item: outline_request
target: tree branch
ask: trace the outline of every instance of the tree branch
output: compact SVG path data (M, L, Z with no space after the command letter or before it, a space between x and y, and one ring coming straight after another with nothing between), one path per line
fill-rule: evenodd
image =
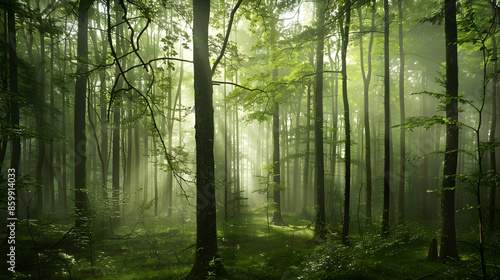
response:
M219 63L224 55L225 51L226 48L228 43L234 17L236 12L243 1L244 0L239 0L233 9L231 13L225 38L222 47L221 51L214 64L211 70L213 76L216 68Z

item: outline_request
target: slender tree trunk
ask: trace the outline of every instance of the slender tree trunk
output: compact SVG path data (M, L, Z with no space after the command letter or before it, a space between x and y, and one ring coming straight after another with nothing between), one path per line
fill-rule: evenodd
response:
M133 184L133 189L131 193L135 193L135 197L131 199L132 205L142 202L141 196L142 192L142 188L144 187L142 178L143 173L142 169L143 165L142 163L143 159L140 152L140 134L141 129L139 120L134 125L134 135L133 152L134 156L132 157L134 166L133 171L131 169L130 176L134 177Z
M405 91L404 84L405 74L404 76L405 66L405 60L403 44L403 19L402 0L399 0L398 3L399 35L399 54L400 58L399 85L400 118L401 125L405 123L405 106L404 93ZM405 182L406 178L405 174L406 168L406 149L405 130L400 128L400 172L399 181L398 204L398 220L400 224L404 224L405 214Z
M54 176L54 140L50 138L48 145L49 150L48 154L47 171L47 175L48 179L47 186L50 192L50 205L51 213L55 213L56 209L55 189ZM53 35L50 38L51 43L50 48L50 76L49 80L50 102L50 108L54 108L54 44ZM55 124L55 118L54 113L50 113L50 124L53 128Z
M272 129L273 141L273 180L274 184L273 199L276 208L273 214L272 224L280 226L284 224L281 213L281 193L280 189L281 187L281 183L280 164L279 125L279 104L276 103L273 115ZM277 78L277 69L273 69L273 78Z
M306 117L306 143L305 154L303 175L304 179L303 184L303 211L305 212L308 206L309 182L309 164L310 142L310 126L311 118L310 114L311 100L311 82L307 86L307 94Z
M345 143L345 182L344 205L344 217L342 233L342 239L344 244L348 244L349 242L350 207L350 195L351 173L351 135L350 116L347 92L347 64L346 60L347 56L347 51L349 39L349 34L351 15L351 4L349 0L345 3L345 16L341 25L342 41L342 86L344 109L345 131L346 142Z
M169 112L173 112L168 114L169 118L167 121L168 140L167 147L171 153L173 146L173 115L175 111L172 105L172 85L168 86L167 99L167 104ZM167 170L166 189L166 195L168 206L168 217L172 217L173 204L173 170ZM172 80L171 70L169 67L168 72L168 77ZM169 19L172 21L172 18Z
M300 169L300 159L298 156L294 159L293 174L293 193L292 204L296 206L300 204L299 199L301 193L300 178L299 167ZM296 155L300 154L300 142L299 138L300 134L299 132L300 120L300 114L303 96L303 92L301 91L298 102L296 116L296 121L294 139L295 143L295 153Z
M363 47L362 35L360 38L360 46L361 68L364 85L364 121L365 143L366 148L365 155L366 181L366 224L371 226L372 212L372 179L371 156L371 140L370 125L369 102L369 88L371 80L371 69L372 63L371 56L373 43L374 33L371 31L369 42L367 62L368 66L365 74ZM372 3L371 16L371 28L374 28L376 6L375 2ZM363 35L361 9L358 9L358 15L360 23L360 31Z
M113 209L114 223L118 223L120 214L119 198L120 188L120 127L120 123L121 117L120 108L121 104L115 104L113 111L113 130L112 135L113 139L112 154L113 159L112 162L112 191ZM118 103L120 99L114 102Z
M495 36L497 22L495 21L494 25L491 32L492 44L492 57L493 67L492 90L491 111L492 119L490 129L489 142L493 143L496 139L497 113L497 105L498 67L498 61L496 35ZM494 232L495 228L495 215L497 210L496 201L496 189L498 186L494 180L490 187L489 200L489 229ZM490 149L490 163L492 174L498 174L496 159L496 153L495 148ZM496 5L492 4L493 6L492 10L493 16L497 16Z
M62 205L62 212L67 214L67 201L68 195L67 190L67 177L66 148L67 144L64 140L61 143L62 146L61 151L62 156L61 163L62 181L61 192L59 196L60 200L60 204ZM61 118L61 131L66 131L66 91L62 91ZM64 57L68 56L67 55L67 43L65 39L64 48ZM67 63L63 63L63 67L62 74L66 74L66 67ZM66 31L66 25L65 28Z
M384 28L384 117L385 121L384 132L384 193L383 206L382 229L383 234L389 234L389 224L390 202L390 167L391 163L390 142L391 138L390 117L390 93L389 82L390 74L389 69L390 65L389 56L389 0L384 0L384 17L385 21Z
M74 125L75 170L74 168L75 175L74 179L75 189L75 225L78 226L88 225L88 213L89 209L87 194L87 181L86 162L87 158L86 151L87 141L85 127L86 103L88 61L88 12L93 0L81 0L78 11L78 24L77 55L78 59L77 70L77 76L75 88L75 102Z
M103 200L108 204L108 192L107 181L109 165L108 152L108 142L109 144L108 135L108 127L109 121L107 115L107 110L108 100L106 96L107 90L106 75L105 71L99 72L100 88L100 115L101 123L100 121L101 139L101 168L102 175L101 179ZM102 36L102 52L99 56L96 52L96 56L100 58L100 63L105 64L106 55L108 54L107 47L108 44L103 31Z
M440 254L441 260L451 259L459 259L456 243L455 214L455 188L457 165L459 132L458 123L458 72L457 49L457 33L456 10L456 0L445 0L445 26L446 48L446 94L451 98L450 102L446 104L446 118L450 120L446 127L446 148L442 186L441 205L442 230Z
M236 143L235 156L236 157L235 164L235 173L236 173L234 177L235 182L236 194L235 198L236 200L236 214L239 218L241 215L241 210L242 192L240 184L240 157L239 153L240 149L239 136L239 122L238 109L238 105L236 105L235 108L235 121L236 125L235 138Z
M226 84L223 85L224 101L224 220L227 224L228 220L229 209L228 211L230 192L230 185L228 181L229 180L228 171L228 131L227 108L227 103L226 99L227 95L226 88ZM224 66L224 82L226 82L226 70ZM225 23L224 26L225 28Z
M272 224L280 226L285 225L281 213L281 175L280 164L281 166L280 155L280 124L279 126L280 118L279 105L278 101L275 101L275 108L273 114L272 127L273 149L273 180L274 184L273 199L276 208L273 214ZM276 42L276 22L271 23L272 27L271 34L271 42L274 43ZM275 80L278 76L278 69L272 69L272 79Z
M123 220L125 217L125 210L129 210L130 207L126 207L127 204L132 205L133 198L131 196L133 192L133 180L132 176L133 156L133 132L132 134L133 129L132 124L128 123L126 130L127 152L124 158L126 162L126 166L124 174L125 176L124 194L123 196L128 200L123 202L125 204L123 207L124 211L123 212L124 214L122 218ZM130 105L127 111L127 115L130 116L132 115L132 110Z
M154 208L154 214L156 218L158 215L158 204L159 200L158 189L158 155L155 154L154 157L155 157L154 162L154 201L155 199ZM157 151L157 147L156 140L153 139L153 147L154 151Z
M45 135L44 133L45 119L45 114L43 107L43 105L36 109L36 119L37 133L39 138L37 142L38 142L38 155L36 171L36 183L40 189L38 190L37 195L37 212L42 212L44 203L48 205L47 200L48 196L47 189L43 184L43 170L46 156L45 143L43 139ZM40 33L41 64L39 69L40 77L40 94L39 96L41 105L45 103L45 53L44 34Z
M326 235L325 194L324 165L323 138L323 68L324 46L324 35L325 13L326 8L324 1L318 1L317 14L318 43L316 53L316 69L315 82L314 105L314 124L315 132L316 174L316 226L314 232L317 237L324 238Z

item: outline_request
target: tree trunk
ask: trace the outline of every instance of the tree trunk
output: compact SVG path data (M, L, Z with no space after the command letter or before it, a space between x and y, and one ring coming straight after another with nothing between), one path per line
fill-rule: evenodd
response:
M498 62L496 37L495 33L497 24L496 21L491 31L492 41L492 57L493 67L492 90L491 111L492 119L490 129L489 142L492 143L496 140L497 112L497 102ZM496 207L496 189L498 186L494 180L490 186L489 201L489 229L494 232L495 228L495 215L497 210ZM495 148L490 149L490 163L492 174L498 174L497 166L496 161L496 153ZM497 16L496 5L492 4L493 8L492 9L493 16Z
M293 191L292 204L296 206L300 203L299 199L301 192L299 167L300 169L300 159L297 155L294 160L293 171ZM297 108L296 116L295 135L294 133L295 154L298 155L300 154L300 142L299 138L300 134L299 132L300 122L300 114L302 102L303 94L302 89L299 97Z
M390 167L391 163L390 142L391 138L390 117L390 93L389 82L390 74L389 69L390 65L389 54L389 5L388 0L384 0L384 17L385 21L384 28L384 117L385 121L384 130L384 193L383 206L382 229L383 234L389 234L389 225L390 203Z
M88 63L87 65L88 55L88 12L93 0L81 0L78 11L77 54L78 59L77 70L77 76L75 88L75 102L74 125L75 170L74 168L75 175L74 179L75 187L75 226L79 226L88 225L88 213L89 209L87 194L86 161L87 160L86 149L87 143L85 127L86 103L87 79Z
M102 175L101 179L103 200L108 204L107 176L109 167L108 150L108 125L109 121L107 115L107 110L108 100L106 96L107 89L106 76L106 71L99 71L100 89L100 104L101 144L100 154L101 164L101 169ZM106 60L106 55L108 54L107 47L108 43L105 37L103 32L102 35L102 52L99 56L97 52L95 56L99 57L100 61L104 64ZM95 47L96 51L99 50Z
M224 101L224 220L227 224L228 220L229 210L228 211L230 192L230 188L228 172L228 134L227 101L226 102L227 93L226 84L223 85ZM226 82L226 70L224 66L224 82Z
M450 120L446 127L446 148L442 186L441 207L442 230L440 254L440 259L445 260L450 258L455 259L459 259L456 243L455 214L455 184L456 178L459 134L458 121L458 72L457 49L457 33L456 10L456 0L445 0L445 26L446 48L446 94L451 98L450 102L446 105L446 118Z
M278 101L275 101L275 108L273 114L272 127L273 149L273 178L274 186L273 199L276 208L273 214L272 224L280 226L285 225L281 213L281 180L280 167L281 163L280 158L280 124L279 126L280 118L279 105ZM271 29L271 42L274 43L276 42L276 23L273 21ZM272 79L275 80L278 76L278 69L272 69Z
M405 187L406 155L406 151L405 130L401 128L400 131L400 174L399 179L398 202L398 220L400 224L404 224L405 212ZM405 74L404 76L405 67L403 43L403 20L402 0L398 1L399 31L399 54L400 58L399 85L400 118L401 125L405 123L405 117L404 82Z
M344 109L345 131L346 142L345 143L345 182L344 205L344 216L342 234L342 240L344 244L349 244L350 206L351 160L351 132L350 119L349 106L347 92L347 62L346 62L349 37L350 22L351 12L350 14L351 6L350 0L345 3L345 17L341 25L342 41L342 86Z
M273 115L272 129L273 141L273 180L274 184L273 199L276 208L273 214L272 224L280 226L284 224L281 213L281 193L280 189L281 185L280 163L279 126L279 104L276 103ZM277 78L277 69L273 69L273 78Z
M367 60L368 68L365 74L362 35L360 38L360 46L361 68L364 86L364 121L365 143L366 148L365 155L366 181L366 224L371 226L372 212L372 180L371 157L371 140L370 125L369 102L369 88L371 80L371 69L372 63L371 56L374 36L374 32L371 32L370 35ZM371 28L374 28L376 6L374 1L372 4L371 21ZM360 33L362 34L362 20L361 9L358 9L358 13L360 24Z
M196 183L197 197L196 201L197 235L195 261L192 269L186 279L206 279L210 274L218 277L225 272L223 265L218 253L217 240L216 216L214 160L213 150L214 146L214 123L213 90L209 60L208 43L208 31L210 12L210 1L202 0L193 0L193 51L194 73L195 107L196 173Z
M59 194L60 202L62 206L62 212L67 214L67 200L68 196L67 179L67 167L66 156L67 158L66 151L67 144L64 140L61 143L62 146L61 151L62 156L61 160L62 164L61 163L62 180L61 193ZM66 131L66 91L62 91L62 103L61 105L62 109L61 115L62 113L61 120L61 131ZM68 56L67 55L67 43L65 39L64 50L64 57ZM66 67L67 63L63 63L62 73L66 73ZM66 31L66 24L65 29Z
M311 118L310 114L311 100L311 86L310 82L307 86L307 94L306 117L306 142L305 155L303 175L304 179L303 184L303 211L305 212L308 206L309 182L309 163L310 141L310 124Z
M317 3L317 15L318 43L316 53L316 69L315 82L314 105L315 152L316 168L316 226L314 232L316 236L323 239L326 235L325 194L324 167L323 136L323 70L324 42L325 4L322 0Z
M332 95L333 93L332 101L332 128L333 126L332 134L331 157L331 172L332 180L331 196L331 203L328 205L331 206L331 215L332 223L336 222L335 221L335 208L333 203L335 196L335 182L336 166L337 154L338 132L338 102L339 82L338 73L334 73L332 83ZM337 49L335 57L335 61L329 56L330 63L335 71L339 70L338 69L338 59L339 47Z
M46 200L48 197L47 188L43 184L43 170L46 156L45 141L41 139L45 138L44 128L45 124L45 113L42 105L35 109L36 119L37 132L38 140L38 155L36 171L36 183L40 189L38 190L37 195L37 212L42 212L44 203L48 204ZM40 33L41 64L39 69L40 77L39 81L40 85L40 90L39 101L41 104L45 104L45 58L44 60L45 54L44 33Z
M47 188L49 188L50 198L50 209L51 213L55 213L56 209L55 191L54 176L54 140L50 138L48 145L49 151L48 151L47 174L48 180L47 184ZM54 108L54 43L53 36L51 36L50 53L50 79L49 83L50 99L50 109ZM55 118L54 113L50 113L50 124L53 128L55 124Z

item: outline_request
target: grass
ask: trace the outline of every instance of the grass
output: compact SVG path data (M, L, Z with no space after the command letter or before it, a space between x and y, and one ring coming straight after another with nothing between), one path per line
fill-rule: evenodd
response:
M389 237L380 236L378 229L368 230L361 235L352 236L350 246L343 246L335 228L331 230L327 240L319 241L314 238L312 228L308 227L310 221L301 219L300 215L291 215L284 217L291 225L287 227L268 226L264 215L248 214L241 218L227 223L218 222L218 242L220 254L230 279L430 279L480 279L478 253L474 246L477 236L473 229L460 229L459 234L459 252L463 261L444 264L427 261L427 251L432 238L436 238L438 225L428 225L408 224L404 226L394 226ZM195 229L192 216L184 213L171 218L142 215L114 230L114 235L109 234L107 223L96 223L92 235L92 255L88 240L76 241L75 236L67 233L72 221L31 221L31 237L27 230L26 221L19 223L17 248L18 279L38 278L40 270L41 279L71 279L89 279L183 279L190 271L194 257ZM487 254L488 270L492 279L498 279L500 267L494 265L497 254L499 238L495 235L486 236L488 241ZM39 256L38 261L34 258L35 248L33 239ZM82 246L75 246L80 241Z

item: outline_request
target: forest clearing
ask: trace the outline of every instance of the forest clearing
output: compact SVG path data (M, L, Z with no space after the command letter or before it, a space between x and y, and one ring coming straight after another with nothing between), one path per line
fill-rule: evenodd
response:
M1 279L473 279L500 279L500 171L500 129L498 63L499 2L491 0L188 0L1 0L0 5L0 195Z

